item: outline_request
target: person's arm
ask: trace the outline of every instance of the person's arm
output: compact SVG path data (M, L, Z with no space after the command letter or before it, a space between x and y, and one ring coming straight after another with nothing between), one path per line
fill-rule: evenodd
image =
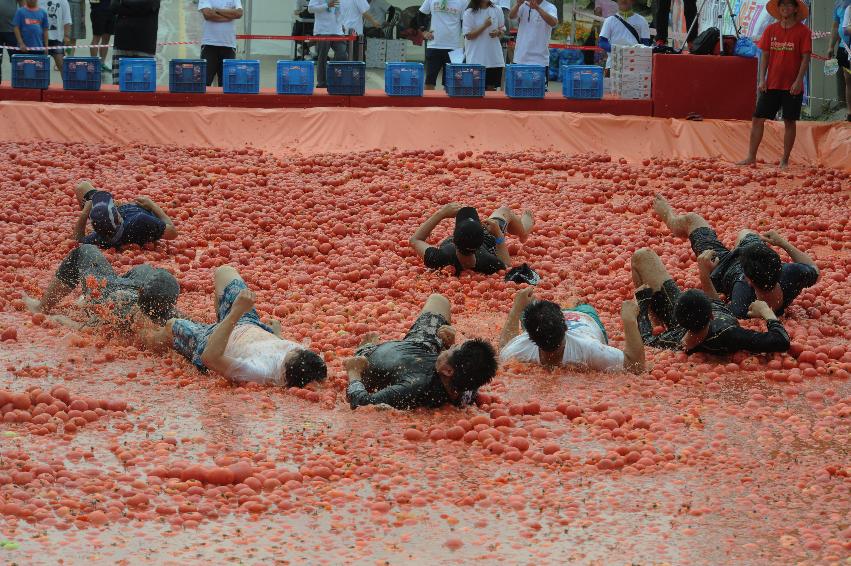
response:
M201 356L202 363L208 368L224 375L230 365L224 353L231 335L239 319L253 308L255 296L253 292L247 289L243 289L235 300L232 307L225 318L219 323L209 338L206 346Z
M719 296L711 279L711 273L718 263L717 254L711 250L705 250L698 258L698 264L701 287L704 292L710 300L718 300Z
M787 252L793 262L807 265L813 268L818 272L818 268L814 261L805 253L799 250L775 230L771 230L762 236L763 241L781 248Z
M347 396L352 410L360 406L369 405L385 404L398 409L407 409L413 407L413 401L419 388L418 384L414 382L408 382L389 386L372 394L368 393L361 380L363 373L368 366L368 361L365 357L359 356L344 360L344 367L347 372L349 383L347 390Z
M640 374L644 372L646 365L644 345L638 323L639 307L635 300L623 301L621 312L621 317L624 329L625 343L623 351L624 359L624 369L635 374Z
M492 20L489 16L480 27L473 29L465 34L465 38L469 40L474 40L487 30L492 24Z
M840 22L838 20L834 20L831 31L831 36L828 50L827 55L828 59L834 58L837 45L839 41L839 26Z
M608 38L601 36L598 39L598 46L605 51L605 52L610 53L612 48Z
M85 228L87 224L92 205L91 200L85 202L85 204L74 226L72 236L75 242L82 242L85 237Z
M434 229L442 220L455 217L462 206L453 202L444 206L436 212L423 223L409 240L410 245L414 248L420 258L424 258L426 250L430 247L426 241Z
M13 31L17 42L20 49L25 51L28 50L26 45L23 40L20 30L19 26L14 26Z
M230 21L230 19L219 14L211 8L205 8L200 10L202 15L206 21L217 22L225 22Z
M598 40L598 46L609 54L611 51L612 47L608 38L610 31L612 15L604 20L599 33Z
M759 62L758 85L758 89L761 93L766 91L767 72L770 56L770 50L763 48L762 49Z
M809 68L811 57L811 53L806 53L802 55L802 59L796 79L790 88L790 94L797 95L803 92L803 82L804 76Z
M790 348L790 338L786 330L773 311L764 301L755 301L750 306L749 315L753 318L763 318L767 324L767 329L764 333L738 327L731 329L724 334L727 343L731 350L742 350L754 353L762 353L785 352Z
M364 19L368 21L370 25L366 27L371 27L380 28L383 24L379 22L367 11L363 13Z
M168 215L163 211L161 207L148 197L143 196L135 198L135 203L139 206L149 211L165 224L165 229L162 236L162 239L167 240L173 240L178 237L178 233L173 223Z
M557 16L554 16L543 9L540 3L540 0L533 0L533 4L530 4L540 15L543 20L551 27L556 27L558 24L558 20Z
M513 6L509 12L508 16L509 20L516 20L518 16L521 7L525 4L525 0L518 0Z
M150 325L146 328L140 328L137 332L138 340L141 347L146 350L153 352L161 352L165 351L172 345L173 335L171 328L174 319L167 321L166 325L161 327Z
M521 316L526 307L531 303L533 299L534 287L529 286L519 291L515 296L513 303L501 332L499 340L499 348L502 349L513 339L520 334L521 330L520 325Z
M43 28L43 44L45 48L49 45L49 25L44 25ZM47 20L45 17L45 24L47 24Z
M225 17L229 21L238 19L242 18L243 14L243 9L216 9L215 12L219 15Z

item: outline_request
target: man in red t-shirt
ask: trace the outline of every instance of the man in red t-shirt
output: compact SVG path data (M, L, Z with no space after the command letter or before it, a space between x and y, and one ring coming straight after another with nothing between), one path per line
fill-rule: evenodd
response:
M781 108L785 128L783 157L779 164L786 169L796 136L796 122L799 118L803 99L803 79L810 62L812 47L811 30L801 22L808 17L808 7L800 0L770 0L766 6L768 13L779 21L767 27L758 43L763 54L760 58L758 88L760 93L753 118L748 157L738 164L743 165L755 163L758 149L763 137L765 120L774 119Z

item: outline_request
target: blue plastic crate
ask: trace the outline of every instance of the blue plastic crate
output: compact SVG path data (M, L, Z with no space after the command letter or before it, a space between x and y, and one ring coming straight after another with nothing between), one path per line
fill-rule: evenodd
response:
M224 76L223 87L223 92L229 94L258 94L260 86L260 60L244 60L232 59L223 61L223 72Z
M450 97L483 97L485 93L486 79L486 69L483 65L467 64L450 64L445 65L444 74L444 84L446 91Z
M365 89L366 67L364 62L359 62L347 61L345 62L337 61L328 62L326 70L326 81L328 94L339 95L360 96L364 95Z
M602 67L586 65L564 65L561 69L563 95L565 98L582 99L602 99L604 91L604 72Z
M420 63L389 62L385 64L385 93L391 96L400 96L419 97L423 96L424 84L424 66Z
M64 90L79 90L96 91L100 90L102 73L101 64L101 59L98 57L65 57L63 61L63 68L62 72L63 86Z
M12 56L12 88L38 89L48 89L50 81L50 57L46 55L17 54Z
M206 60L200 59L172 59L169 63L169 91L173 93L206 93Z
M547 89L546 72L546 67L535 65L506 65L506 95L511 98L529 98L538 99L544 97Z
M156 89L157 71L155 58L125 58L120 58L119 67L119 86L121 92L154 92Z
M295 61L281 60L277 62L277 93L283 95L287 94L292 95L312 95L314 88L314 61Z

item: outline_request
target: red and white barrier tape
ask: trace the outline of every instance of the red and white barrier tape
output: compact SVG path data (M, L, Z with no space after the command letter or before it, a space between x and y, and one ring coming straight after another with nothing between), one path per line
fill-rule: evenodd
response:
M237 35L235 39L268 40L295 41L342 41L347 42L356 40L358 36L354 35L350 36L330 36L302 35L298 36L286 35ZM11 51L32 52L65 49L82 49L115 48L110 44L95 44L93 45L56 45L44 47L23 48L12 46L3 46L3 48ZM157 42L156 46L197 45L201 45L200 41L171 41L167 42Z

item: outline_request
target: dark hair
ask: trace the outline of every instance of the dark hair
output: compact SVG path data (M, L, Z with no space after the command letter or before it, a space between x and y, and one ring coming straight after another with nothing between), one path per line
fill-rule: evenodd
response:
M687 330L694 332L701 330L706 327L711 319L712 310L710 300L703 291L692 289L681 294L676 303L674 311L674 316L677 323Z
M312 381L323 381L327 376L327 367L323 358L314 351L307 349L303 349L296 353L285 365L285 380L288 387L303 387Z
M765 291L773 289L779 280L783 263L778 253L763 242L752 242L741 247L738 256L739 262L744 273L756 288Z
M453 352L449 361L454 371L452 381L453 388L460 393L467 391L474 391L492 380L495 375L497 368L496 352L490 343L482 339L473 339L467 341Z
M559 305L550 301L539 300L531 303L526 307L522 315L523 325L533 343L543 351L551 352L557 349L561 344L567 331L564 315Z
M161 324L171 318L180 290L179 284L173 275L164 269L157 269L155 273L151 276L139 290L138 305L141 311L155 322Z
M481 0L470 0L470 2L468 6L468 8L474 12L477 12L480 8ZM488 3L487 8L494 6L493 2L489 0Z

